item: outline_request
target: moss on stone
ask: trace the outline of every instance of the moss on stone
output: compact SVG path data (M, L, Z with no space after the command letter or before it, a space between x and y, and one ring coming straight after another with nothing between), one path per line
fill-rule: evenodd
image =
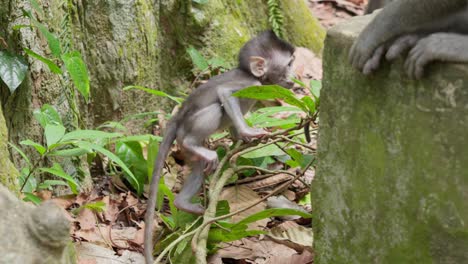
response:
M369 17L356 17L331 29L328 33L324 53L324 74L321 104L317 173L312 186L312 204L314 208L314 249L316 254L315 263L468 263L468 229L466 224L468 220L468 157L466 132L468 128L468 93L466 88L468 67L463 65L431 63L426 69L426 77L420 81L409 80L403 71L402 61L386 63L373 75L365 77L346 63L349 49L359 33L369 21Z
M0 108L0 184L4 185L11 191L17 194L19 189L17 185L17 178L19 177L19 173L15 167L9 159L9 155L10 156L7 144L8 137L8 133L3 114L1 107Z
M311 49L315 54L320 55L322 51L325 37L325 31L314 16L312 14L303 0L282 0L281 5L283 10L284 20L284 31L287 39L295 45L305 47Z

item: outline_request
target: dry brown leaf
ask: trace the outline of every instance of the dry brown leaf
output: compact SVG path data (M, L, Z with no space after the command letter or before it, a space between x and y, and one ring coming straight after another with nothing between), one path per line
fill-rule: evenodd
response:
M242 185L249 188L253 190L255 190L267 187L274 186L278 184L280 184L289 180L293 177L287 174L279 174L257 181L244 184Z
M71 205L72 206L75 201L76 197L74 196L60 196L62 197L57 197L52 199L52 201L60 207L64 209L68 209Z
M292 262L292 260L297 259L298 254L295 250L284 245L276 243L270 240L259 240L256 238L252 238L248 239L244 239L228 244L230 245L225 244L221 245L222 248L217 253L217 258L237 259L238 260L242 259L247 261L249 263L267 263L269 264L300 263L302 262ZM216 258L209 260L216 264Z
M93 229L87 230L79 230L75 232L75 237L80 238L80 240L84 240L98 245L107 246L111 245L109 237L109 234L110 226L102 224L99 225Z
M267 235L273 240L279 243L283 244L287 246L295 249L299 252L306 250L312 252L313 234L311 229L299 225L292 221L288 221L277 226L273 228L269 231Z
M129 246L128 241L130 241L134 240L137 234L137 229L134 227L124 227L126 228L116 229L111 229L112 243L117 246L121 248L128 248Z
M283 196L272 196L267 199L267 206L270 208L283 208L294 209L308 213L307 212L304 208L303 208L297 204L289 200ZM279 218L286 220L293 220L301 218L300 216L294 215L290 215L286 216L282 216Z
M134 243L139 245L143 245L144 241L144 229L145 225L143 221L138 224L138 226L139 228L135 234L134 238L129 241L135 242Z
M103 201L106 205L105 209L104 211L99 213L101 215L101 219L106 220L104 221L109 221L110 223L114 223L116 220L118 216L119 210L118 205L119 207L120 203L118 203L114 200L110 199L110 197L108 196L106 196L102 198L102 203Z
M95 228L96 224L96 218L93 211L92 211L89 209L85 208L79 211L77 218L76 216L76 222L78 222L81 230L90 230Z
M286 190L281 193L281 194L289 200L292 201L296 200L297 195L296 194L296 193L290 190Z
M260 196L255 192L251 189L243 185L239 186L236 186L225 188L222 192L220 196L220 200L228 200L230 207L230 213L246 207L250 205L254 202L260 200ZM258 212L264 210L266 206L265 202L261 202L255 206L243 212L232 217L232 221L236 222L250 215ZM249 224L249 228L258 230L259 229L263 229L269 221L268 219L265 219Z
M134 252L126 251L128 250L122 252L122 256L117 256L114 251L94 244L85 242L76 245L76 249L78 257L78 264L104 264L127 263L133 263L137 264L144 263L144 259L142 255L138 253Z

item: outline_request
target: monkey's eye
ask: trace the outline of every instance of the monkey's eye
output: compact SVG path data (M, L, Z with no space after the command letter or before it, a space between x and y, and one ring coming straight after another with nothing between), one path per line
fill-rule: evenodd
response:
M289 60L288 66L292 66L293 63L295 58L296 57L292 56L290 62Z

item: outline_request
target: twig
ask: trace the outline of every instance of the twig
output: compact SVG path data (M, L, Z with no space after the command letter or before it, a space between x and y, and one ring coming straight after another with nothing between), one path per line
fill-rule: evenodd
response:
M286 173L290 175L294 175L294 178L280 186L272 192L264 197L244 208L234 212L218 217L214 217L219 194L224 186L225 182L231 178L235 171L231 169L226 170L220 178L214 183L215 188L211 188L209 204L204 216L204 222L197 229L197 231L192 239L192 250L195 251L197 264L205 264L207 252L206 249L207 240L210 224L223 219L228 218L249 209L266 200L270 197L279 193L286 189L291 184L305 174L315 160L313 158L306 167L299 173L295 175L288 171L287 172L281 171L281 173ZM239 166L238 170L250 169L254 166ZM271 173L272 171L261 168L255 168L267 173ZM224 163L220 163L220 167L224 165ZM231 153L236 152L234 148ZM238 154L238 151L233 157Z
M197 230L198 229L195 229L187 233L183 234L177 238L177 239L172 242L160 253L156 259L155 258L154 264L158 264L167 253L173 248L181 241L186 238L189 237L194 234ZM201 218L199 217L185 230L190 230L198 221Z

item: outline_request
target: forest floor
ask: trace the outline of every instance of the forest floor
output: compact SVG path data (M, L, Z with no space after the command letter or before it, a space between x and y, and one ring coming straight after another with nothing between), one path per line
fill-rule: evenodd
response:
M93 189L72 198L54 198L54 200L69 212L68 216L72 224L71 236L78 251L79 264L136 263L144 263L142 254L143 244L144 215L146 210L146 201L138 198L134 193L130 192L123 182L119 182L118 177L101 177L99 182L94 185ZM245 238L231 243L225 243L210 259L210 264L233 263L266 263L273 264L295 263L299 264L313 263L311 221L307 219L297 218L268 219L256 222L254 227L269 231L270 235L263 235ZM324 27L328 28L349 17L362 14L366 0L309 0L308 4L311 11L319 20ZM236 208L242 208L247 201L263 196L276 187L289 179L286 174L283 178L279 177L254 180L247 183L226 187L222 195L223 199L228 200L232 211ZM310 184L314 175L313 167L304 175L303 179L292 184L287 191L281 193L286 200L281 203L287 207L311 211L310 200ZM297 52L300 53L294 66L299 78L306 84L312 79L321 80L322 73L320 57L315 55L307 49L299 48ZM171 168L169 177L166 177L166 183L175 189L180 188L180 183L177 179L178 176L187 174L187 169L171 160L169 164ZM240 218L266 208L266 203L244 213ZM310 144L311 148L316 149L316 135ZM72 208L85 208L78 213L72 214ZM294 89L297 94L308 95L300 89ZM163 223L159 222L157 229L162 230ZM98 210L105 206L105 210ZM242 195L241 199L235 198ZM300 199L302 203L297 203Z

